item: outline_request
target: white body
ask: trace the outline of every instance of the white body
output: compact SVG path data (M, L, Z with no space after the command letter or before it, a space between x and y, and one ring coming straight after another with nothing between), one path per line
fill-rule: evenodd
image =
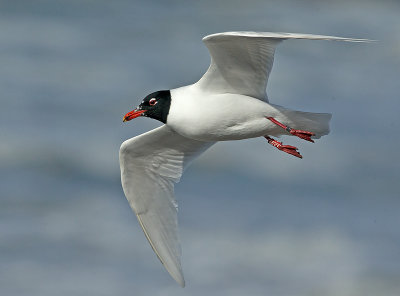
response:
M203 141L215 141L238 140L268 135L273 136L279 136L283 134L289 134L266 118L273 117L277 120L286 124L293 128L311 131L316 134L316 138L329 133L329 121L332 115L324 113L311 113L291 110L277 105L273 105L261 100L246 95L226 93L224 94L212 94L203 91L195 84L171 90L171 99L172 101L167 123L169 127L181 135L191 139Z

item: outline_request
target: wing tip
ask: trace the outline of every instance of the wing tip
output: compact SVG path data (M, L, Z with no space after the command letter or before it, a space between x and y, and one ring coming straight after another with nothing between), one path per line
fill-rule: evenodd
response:
M307 34L296 33L274 32L266 32L244 31L234 31L230 32L224 32L211 34L206 36L202 38L202 41L205 42L210 40L216 37L229 36L255 37L261 37L270 38L274 39L274 38L283 40L286 39L303 39L324 40L328 40L341 41L352 42L369 43L378 42L378 40L358 38L352 38L332 36L325 35Z
M182 273L180 274L176 277L175 276L171 274L171 275L178 284L183 288L185 287L185 281L183 276Z
M183 288L185 287L185 282L180 262L179 258L178 257L178 261L171 260L171 258L166 258L160 254L159 250L157 248L153 242L139 214L136 214L137 218L142 229L151 247L158 258L166 270L175 281Z
M185 287L185 281L181 267L180 263L176 264L171 265L173 266L168 266L162 261L161 261L163 265L173 279L183 288Z

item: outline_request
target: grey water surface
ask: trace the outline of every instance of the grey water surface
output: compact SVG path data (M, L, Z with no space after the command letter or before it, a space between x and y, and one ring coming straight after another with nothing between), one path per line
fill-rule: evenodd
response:
M331 296L400 295L400 172L399 159L400 3L396 1L256 1L211 1L2 0L0 7L0 296L95 295L318 295ZM123 140L159 126L158 122L143 118L123 124L122 116L136 106L146 94L159 89L169 89L197 81L209 66L209 55L200 38L208 34L234 30L278 31L321 34L376 39L377 43L363 44L320 41L287 41L279 46L267 91L271 102L304 111L333 113L331 134L312 144L295 138L283 137L283 143L297 146L304 157L302 161L275 149L263 139L219 143L194 162L176 187L183 254L182 260L187 287L183 290L169 277L148 244L122 192L119 176L118 149Z

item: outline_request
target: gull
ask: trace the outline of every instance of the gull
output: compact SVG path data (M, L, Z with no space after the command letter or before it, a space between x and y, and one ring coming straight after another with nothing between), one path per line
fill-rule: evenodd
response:
M273 63L275 48L281 41L290 39L328 40L358 42L367 42L371 40L307 34L259 32L227 32L209 35L203 38L211 56L211 63L207 71L200 80L193 84L169 90L156 91L146 96L138 107L124 116L123 122L139 117L148 117L159 121L165 124L150 131L122 142L119 154L121 173L121 180L124 193L139 222L150 245L170 275L184 288L185 284L180 260L181 250L178 234L177 212L178 208L174 195L174 183L179 182L185 168L198 156L218 141L238 140L257 137L265 137L268 143L280 150L298 158L303 158L296 147L278 142L272 136L290 135L311 142L329 133L330 113L314 113L291 110L269 102L266 92L266 87Z

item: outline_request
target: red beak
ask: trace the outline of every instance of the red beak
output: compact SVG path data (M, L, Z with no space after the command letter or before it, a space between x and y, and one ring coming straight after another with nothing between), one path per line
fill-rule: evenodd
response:
M129 121L135 118L140 116L145 112L147 111L145 110L140 110L136 109L132 111L131 111L126 114L125 115L123 118L123 122Z

